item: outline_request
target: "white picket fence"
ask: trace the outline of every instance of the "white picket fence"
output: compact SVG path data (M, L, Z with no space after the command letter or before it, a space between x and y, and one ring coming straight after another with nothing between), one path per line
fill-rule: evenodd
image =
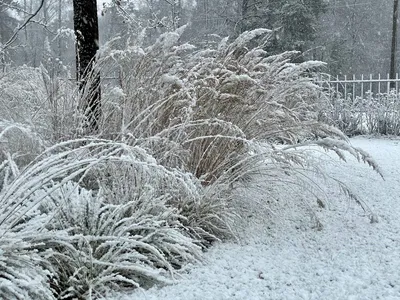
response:
M358 96L362 99L370 99L372 98L379 99L386 96L390 93L392 96L399 95L400 97L400 83L399 74L396 74L395 79L391 79L389 75L383 76L379 74L375 77L371 74L367 76L363 75L357 76L355 75L342 77L338 76L335 77L330 75L325 74L319 76L318 83L328 92L332 99L337 98L345 99L354 101Z
M355 134L383 134L400 135L400 80L397 73L395 79L391 79L389 75L384 76L378 75L374 78L372 75L366 76L363 75L359 76L354 75L350 77L344 76L342 78L325 75L321 75L318 81L320 85L328 95L329 103L321 106L321 116L323 116L323 120L329 124L337 126L344 132L350 135Z

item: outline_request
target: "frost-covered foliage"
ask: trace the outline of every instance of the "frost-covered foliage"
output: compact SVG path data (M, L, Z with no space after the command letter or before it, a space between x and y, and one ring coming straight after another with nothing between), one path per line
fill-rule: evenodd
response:
M364 98L358 97L354 99L349 95L345 97L336 94L332 96L329 104L322 107L321 112L322 120L339 128L348 135L369 134L400 135L400 105L399 96L394 90L389 93L378 94L366 93Z
M312 188L314 184L309 175L319 171L302 151L311 145L317 145L325 149L332 150L344 159L344 152L350 152L357 157L363 156L350 146L346 147L347 138L341 131L318 120L321 102L326 100L323 91L314 82L314 73L324 63L311 61L297 64L292 62L298 52L287 52L272 56L265 52L264 45L268 42L270 31L262 28L242 34L235 40L223 39L216 49L199 50L188 44L178 45L180 31L165 34L151 47L141 48L137 45L128 48L124 51L104 50L102 63L120 70L119 86L109 95L115 108L107 110L107 122L116 128L112 130L124 134L131 144L144 146L161 164L186 170L196 176L217 201L209 203L218 207L231 204L233 191L232 186L262 174L269 180L272 188L278 182L282 183L281 190L293 186ZM296 145L296 152L290 147L284 150L273 147L274 143ZM268 197L277 197L271 192Z
M180 221L181 217L176 209L168 207L162 197L153 197L151 190L139 196L133 194L130 200L126 201L127 196L117 204L111 204L101 190L95 195L91 192L83 189L76 184L69 183L43 201L41 208L49 213L54 212L53 216L54 220L46 226L50 230L64 230L66 234L51 238L45 241L47 249L46 256L55 268L55 281L61 297L76 297L84 299L103 294L112 289L147 287L157 283L168 283L177 269L181 268L184 263L197 261L200 257L200 247L195 245L192 239L184 235L184 229Z
M179 220L186 234L193 238L195 243L202 246L206 246L211 242L232 236L229 226L231 222L229 213L231 210L227 204L227 199L219 199L218 193L212 191L218 186L216 185L205 190L200 181L192 174L182 172L172 168L167 168L160 166L156 167L154 165L144 169L139 165L124 162L111 164L104 168L98 169L90 176L105 179L98 183L108 201L114 204L129 202L135 199L140 203L148 198L165 203L169 207L174 208L175 214L179 212ZM151 201L146 201L147 205L152 206ZM222 188L219 184L218 188Z
M47 114L43 106L43 102L46 101L47 96L45 90L45 86L39 69L35 69L26 67L21 67L10 72L0 77L0 87L1 91L0 102L3 109L0 114L1 119L6 119L13 122L31 124L39 124L44 122L45 115Z
M111 50L107 55L119 64L122 74L116 100L121 101L124 109L114 112L114 120L118 122L118 131L128 130L140 136L154 135L167 128L188 122L215 118L237 126L250 139L255 137L270 140L274 139L292 142L306 137L313 133L313 127L319 126L316 122L308 123L316 120L317 109L316 105L320 90L313 82L313 71L322 66L321 62L307 62L300 64L290 63L297 52L287 52L279 55L269 56L263 49L264 44L269 37L269 30L258 29L254 31L244 33L231 43L226 39L222 40L217 49L195 50L189 45L176 45L179 38L179 32L165 34L150 48L129 47L125 52Z
M72 133L76 131L78 116L76 101L76 95L74 85L69 82L67 73L57 77L42 65L39 68L19 67L0 77L0 103L2 107L0 114L0 119L9 122L22 124L31 127L35 134L43 138L55 142L61 139L72 138Z
M319 62L291 63L291 59L298 53L292 51L270 57L262 48L268 39L270 31L262 29L244 33L231 43L225 38L216 49L198 50L187 44L179 46L178 41L183 27L176 32L164 34L153 46L143 49L137 46L128 47L124 52L104 49L102 65L119 69L121 75L118 87L113 88L107 96L106 109L107 130L132 136L135 143L139 143L148 149L160 163L183 168L194 174L206 184L213 182L240 159L240 155L248 151L246 141L255 139L272 142L294 143L321 136L340 136L336 130L317 121L318 108L317 104L320 93L319 87L313 83L313 71L324 64Z
M290 63L298 52L288 52L278 55L270 56L263 50L263 46L269 37L269 31L260 29L244 33L233 42L229 44L227 39L223 40L215 52L201 51L196 54L190 74L197 86L198 104L197 115L201 117L216 117L232 123L239 127L245 134L248 139L256 138L261 140L291 143L308 138L321 126L315 120L316 106L320 88L312 83L313 72L323 65L323 63L310 61L299 64ZM261 39L258 46L251 48L251 43L255 39Z
M45 220L37 211L33 210L28 214L20 218L18 222L13 223L13 214L18 215L18 208L12 205L3 197L9 185L20 173L16 163L11 155L8 155L2 159L0 166L1 181L0 200L1 209L0 212L0 299L42 299L44 300L55 299L49 279L51 275L50 269L50 265L37 251L37 244L33 240L39 233ZM30 203L20 203L20 206L31 207Z
M6 229L15 230L30 223L32 234L26 238L32 244L30 251L48 263L49 276L48 280L58 296L84 298L104 294L111 289L129 288L169 282L176 272L186 264L200 259L201 247L230 234L223 208L206 201L202 185L190 174L157 164L156 160L140 147L104 140L91 140L87 138L61 143L49 148L20 173L14 163L5 177L3 190L0 194L1 212L1 223Z
M25 234L13 232L4 233L3 229L1 233L0 244L0 299L32 299L45 300L56 299L53 295L49 279L51 274L44 269L48 264L45 260L32 250L35 246L23 240ZM31 231L30 236L33 234Z
M45 147L46 141L40 137L32 126L15 122L5 121L0 121L0 158L3 163L6 160L8 156L12 156L15 163L20 167L24 166L34 159Z
M313 82L313 70L323 64L317 62L291 63L295 51L271 56L262 49L270 32L262 29L244 33L231 43L225 38L216 49L198 50L189 44L179 45L179 39L184 27L175 32L163 34L151 47L128 46L126 50L112 50L110 44L101 51L97 68L104 74L119 69L120 77L114 85L104 85L102 99L103 116L97 137L84 136L84 130L79 131L79 114L74 99L79 102L84 96L65 84L64 94L48 88L53 81L46 71L29 69L33 79L22 83L19 72L0 79L0 85L7 86L14 77L21 87L16 94L0 95L0 100L18 110L25 95L28 102L19 119L12 109L2 115L0 139L1 160L0 221L0 246L15 238L17 251L2 246L5 274L16 272L21 265L17 260L30 261L28 276L36 278L41 288L30 291L34 300L48 297L90 299L103 296L111 289L122 289L169 282L186 263L199 260L202 249L219 240L233 236L236 213L234 204L241 200L239 187L254 188L253 179L261 174L268 186L267 197L286 197L278 194L292 186L314 186L307 172L318 172L302 148L314 145L336 152L342 159L346 151L376 168L375 162L367 154L348 145L345 137L340 131L317 121L320 90ZM12 283L12 291L5 299L18 299L25 283L13 275L5 275ZM269 192L280 186L278 193Z

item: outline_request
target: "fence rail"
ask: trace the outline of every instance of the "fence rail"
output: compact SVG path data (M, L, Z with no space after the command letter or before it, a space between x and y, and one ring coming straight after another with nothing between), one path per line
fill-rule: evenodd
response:
M358 134L383 134L400 135L400 79L398 73L393 80L388 73L385 77L380 75L358 76L354 75L349 77L345 76L341 78L338 76L334 77L327 75L323 75L318 78L318 82L329 95L329 105L322 104L320 114L321 120L329 124L336 126L349 135Z
M337 76L336 77L328 75L320 75L318 79L318 83L327 90L332 98L342 98L355 101L354 100L359 97L363 99L372 99L370 98L380 99L382 96L390 94L395 95L400 95L400 81L399 74L396 74L395 78L391 79L388 73L385 78L379 74L375 78L371 73L368 77L363 75L359 76L353 75L351 77L345 76L341 77Z

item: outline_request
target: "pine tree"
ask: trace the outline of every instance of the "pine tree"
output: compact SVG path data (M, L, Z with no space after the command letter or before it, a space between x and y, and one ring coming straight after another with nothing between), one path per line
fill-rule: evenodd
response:
M316 29L315 25L319 17L325 10L326 6L323 0L294 0L272 1L242 0L242 32L260 27L271 29L275 29L275 36L272 42L267 49L271 54L275 54L290 50L296 50L302 52L306 50L307 43L315 39Z

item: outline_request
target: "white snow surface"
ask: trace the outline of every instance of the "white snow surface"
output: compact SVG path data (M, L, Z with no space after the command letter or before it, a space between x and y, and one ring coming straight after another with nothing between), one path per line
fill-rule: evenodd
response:
M338 159L332 160L322 153L315 155L321 167L333 176L345 182L355 193L361 197L378 218L379 223L371 223L365 212L353 201L342 195L335 186L323 186L327 196L325 209L315 204L316 200L311 197L301 200L302 195L292 195L287 201L271 202L267 205L274 212L269 214L267 208L261 210L261 203L266 203L262 189L246 196L260 202L259 207L249 207L241 213L239 236L239 240L215 245L205 253L204 262L189 266L176 281L173 285L152 288L148 290L138 289L130 293L119 294L107 299L120 300L206 300L263 299L276 300L280 299L359 300L377 299L400 300L400 140L359 137L350 140L352 144L369 152L379 164L385 176L385 181L366 165L350 159L347 163L340 163ZM303 208L310 204L324 227L318 231L314 226L310 212ZM321 178L316 178L316 182L322 182ZM242 203L248 203L244 197Z

